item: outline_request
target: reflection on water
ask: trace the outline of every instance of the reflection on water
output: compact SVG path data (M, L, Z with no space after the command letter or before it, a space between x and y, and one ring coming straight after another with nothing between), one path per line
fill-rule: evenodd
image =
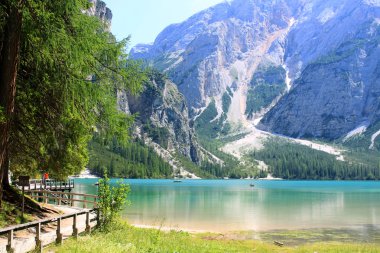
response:
M248 230L262 231L277 229L301 229L314 228L380 226L380 182L343 182L331 181L327 182L313 181L254 181L255 187L249 187L252 181L242 180L191 180L175 183L171 180L124 180L131 185L132 191L129 198L133 204L126 208L123 214L131 223L136 224L176 227L193 230L221 231ZM96 193L95 179L76 179L75 192L94 194Z

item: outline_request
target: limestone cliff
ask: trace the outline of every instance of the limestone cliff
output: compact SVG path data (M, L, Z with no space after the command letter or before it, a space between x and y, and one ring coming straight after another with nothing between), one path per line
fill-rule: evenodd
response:
M167 73L184 95L195 119L210 103L214 103L220 119L227 115L227 121L248 127L258 122L265 113L260 128L273 132L296 137L313 137L329 139L338 139L362 124L375 125L380 119L379 41L380 17L380 1L376 0L256 0L236 0L222 3L196 14L182 23L171 25L163 30L152 45L138 45L130 52L133 58L142 59ZM227 113L223 106L223 94L231 90L231 102Z
M89 15L91 15L99 17L102 21L106 22L107 26L110 28L112 20L112 12L106 5L106 3L100 0L89 0L89 1L92 5L90 9L88 11Z
M173 154L178 153L186 157L195 163L200 163L201 159L200 149L196 140L195 135L190 123L188 109L186 102L182 94L178 92L177 87L162 74L156 71L152 71L149 75L149 80L145 83L143 92L138 95L132 95L124 93L119 93L119 106L128 113L136 115L135 124L141 131L142 138L146 137L151 139L163 148Z

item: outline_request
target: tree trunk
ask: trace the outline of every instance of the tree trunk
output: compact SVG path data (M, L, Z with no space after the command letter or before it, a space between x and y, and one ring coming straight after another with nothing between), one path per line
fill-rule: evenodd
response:
M0 169L1 167L0 176L1 181L0 184L0 191L2 196L3 188L9 186L5 184L8 182L8 153L10 130L14 109L16 90L16 81L19 58L22 21L22 11L25 0L21 0L13 1L9 0L4 4L6 13L8 14L4 28L4 32L3 36L4 40L2 45L0 57L0 105L3 109L6 118L5 121L0 123ZM1 198L0 200L0 208L1 206Z

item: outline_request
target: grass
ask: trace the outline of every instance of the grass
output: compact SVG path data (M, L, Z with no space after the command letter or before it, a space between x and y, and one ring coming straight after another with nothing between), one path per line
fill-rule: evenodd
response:
M91 236L79 237L77 241L70 239L61 246L48 249L54 252L127 252L131 253L136 252L217 252L246 252L251 252L252 248L252 241L241 241L204 239L200 236L191 234L184 232L174 232L176 231L165 232L154 229L144 229L132 227L124 223L117 226L112 232L106 234L100 233L95 233Z
M132 253L147 252L191 252L201 253L204 252L210 253L217 252L264 252L282 252L286 253L321 252L333 253L342 252L380 252L380 245L372 244L359 244L332 242L326 243L307 244L299 246L291 246L279 247L269 243L257 240L242 240L232 237L225 237L219 234L191 234L186 232L170 231L166 232L155 229L147 229L137 228L130 226L124 222L120 222L110 233L104 233L96 232L91 235L80 236L77 240L70 239L60 246L53 246L48 249L49 252L84 252L89 252L93 253L100 252L128 252Z
M24 217L22 217L21 209L20 207L10 203L3 201L2 206L0 210L0 228L6 227L7 226L19 224L31 221L33 220L33 218L30 214L24 213Z

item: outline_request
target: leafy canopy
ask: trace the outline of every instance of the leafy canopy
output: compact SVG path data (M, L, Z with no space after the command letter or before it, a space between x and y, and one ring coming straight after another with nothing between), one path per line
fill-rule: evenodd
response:
M23 10L23 18L20 60L17 82L15 113L12 125L10 151L11 170L17 174L23 173L30 174L45 171L56 177L62 177L79 172L88 163L87 145L93 133L97 132L107 138L116 137L123 141L127 140L129 128L133 119L117 110L116 90L128 90L133 93L138 92L145 77L138 63L129 60L125 51L128 39L118 42L107 30L106 24L97 17L88 15L85 10L90 8L89 0L70 0L50 1L28 0Z

